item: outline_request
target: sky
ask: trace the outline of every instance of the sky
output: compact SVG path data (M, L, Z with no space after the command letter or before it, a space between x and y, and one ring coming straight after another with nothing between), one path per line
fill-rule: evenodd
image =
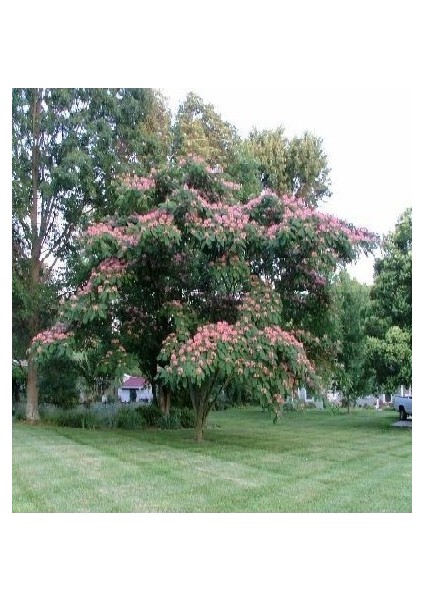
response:
M366 227L382 236L393 230L400 215L407 207L412 206L412 185L410 175L412 151L413 126L411 114L411 96L400 87L375 87L291 88L256 88L200 87L194 86L184 88L161 88L167 98L174 113L189 91L194 91L207 103L213 104L220 115L236 127L244 138L253 127L261 129L283 126L289 138L310 131L323 140L323 149L327 156L330 173L332 195L321 207L327 211L357 225ZM363 283L372 284L374 257L361 259L349 268L350 274Z

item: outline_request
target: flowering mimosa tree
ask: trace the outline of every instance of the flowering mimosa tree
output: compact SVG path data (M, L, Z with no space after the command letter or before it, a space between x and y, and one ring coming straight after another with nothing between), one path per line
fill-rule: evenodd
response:
M103 360L116 360L118 351L137 355L141 367L166 390L186 389L195 410L197 440L202 439L206 418L221 391L237 380L276 414L286 395L299 385L319 386L314 358L318 356L321 340L314 335L313 318L307 319L325 299L325 290L338 267L354 259L360 251L369 252L378 242L374 235L308 206L300 199L278 196L269 189L242 204L237 183L226 180L225 176L196 158L145 178L133 177L123 183L132 192L145 199L138 204L148 208L92 225L84 234L84 255L92 267L87 280L63 306L59 328L42 334L33 341L39 357L61 345L76 349L88 339L119 340L118 344L111 344Z
M307 357L303 346L292 333L281 328L281 306L278 295L272 292L271 288L253 276L250 292L242 293L237 308L237 318L233 325L223 320L199 326L193 335L183 338L176 333L171 334L165 339L159 359L169 364L159 369L161 379L173 389L182 386L188 390L196 415L196 439L201 440L207 416L222 391L234 380L238 380L249 388L251 393L260 399L277 414L285 396L292 393L295 383L301 381L313 388L315 381L315 370Z

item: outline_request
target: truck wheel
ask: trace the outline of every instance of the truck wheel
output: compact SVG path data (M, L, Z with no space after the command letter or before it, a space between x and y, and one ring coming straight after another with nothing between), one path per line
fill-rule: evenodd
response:
M407 414L403 406L400 406L399 408L399 412L400 420L407 420Z

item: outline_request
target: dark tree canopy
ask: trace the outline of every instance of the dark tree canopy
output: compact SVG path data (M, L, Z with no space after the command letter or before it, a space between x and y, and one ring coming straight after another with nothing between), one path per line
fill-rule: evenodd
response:
M373 368L378 386L385 391L393 392L401 385L409 385L412 381L412 209L407 209L400 217L393 232L388 235L383 242L382 249L382 257L376 260L375 268L374 283L371 293L371 308L367 326L369 338L368 343L369 364Z
M13 89L12 107L12 162L13 324L14 355L20 360L29 340L54 317L60 274L59 265L65 266L75 251L76 236L95 215L110 214L115 211L121 176L129 170L145 171L163 158L164 148L149 144L148 127L142 127L141 123L151 118L152 110L157 121L162 104L153 90L109 88L102 89L76 88L25 89ZM29 356L27 396L27 419L38 420L38 390L36 366Z
M333 301L331 310L333 315L335 330L332 335L337 348L336 360L332 373L334 387L342 392L344 399L350 408L350 403L359 397L372 392L372 379L366 365L366 321L370 304L370 287L360 283L350 277L346 271L342 271L335 282L333 289Z

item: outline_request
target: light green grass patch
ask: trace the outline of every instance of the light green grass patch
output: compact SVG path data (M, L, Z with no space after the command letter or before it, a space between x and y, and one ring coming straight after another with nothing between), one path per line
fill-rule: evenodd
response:
M196 443L190 430L103 431L28 425L17 422L13 427L13 511L21 512L410 512L412 508L412 455L411 430L391 426L396 417L395 413L358 410L350 414L332 415L324 411L285 414L281 422L274 426L267 414L255 408L212 413L204 442Z

